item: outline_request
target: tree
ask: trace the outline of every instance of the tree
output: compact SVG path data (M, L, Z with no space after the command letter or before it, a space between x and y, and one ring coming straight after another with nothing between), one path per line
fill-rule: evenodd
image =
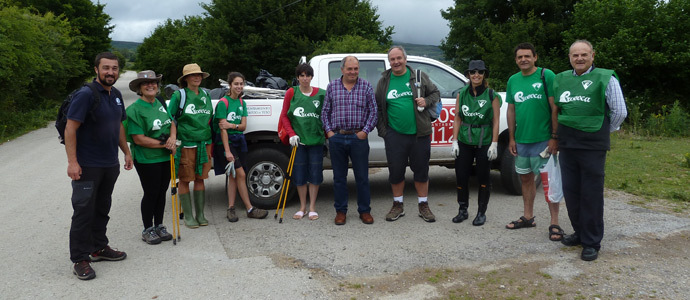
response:
M50 13L43 15L32 14L28 9L9 6L0 6L0 92L0 127L0 135L12 135L30 122L37 122L37 118L31 118L27 112L44 108L51 100L60 99L66 94L67 82L69 77L64 75L77 72L86 66L79 56L82 45L80 40L74 38L75 32L67 21ZM20 115L28 116L22 119Z
M515 64L513 49L519 42L530 42L536 46L539 57L538 65L547 67L556 71L563 70L568 67L561 34L572 23L572 10L575 0L498 1L490 0L456 0L454 6L441 12L443 18L449 21L450 31L448 35L442 42L440 47L455 69L465 70L471 59L483 59L491 70L492 84L497 88L504 88L508 78L518 70Z
M595 65L615 70L619 76L627 99L640 106L644 113L658 112L664 104L670 108L677 99L686 109L690 108L690 104L687 98L690 93L690 49L687 44L690 39L690 0L585 0L575 5L574 16L574 25L563 34L568 45L577 39L588 39L595 48Z
M388 49L387 45L382 45L374 40L366 39L360 36L345 35L340 37L335 37L328 40L317 43L316 50L311 55L312 57L320 54L339 53L385 53Z
M150 38L145 39L139 50L137 68L152 68L158 72L170 72L165 74L180 74L184 64L195 62L212 75L205 85L217 86L217 79L224 79L229 71L240 71L250 80L257 75L260 69L270 70L275 75L290 78L300 57L313 53L319 42L346 35L358 36L387 46L391 43L392 27L383 28L375 9L368 0L315 0L298 2L293 0L261 0L253 1L231 0L218 0L208 4L202 4L206 12L203 18L189 19L179 23L170 20L163 26L157 28ZM142 55L142 52L151 51L154 47L158 53L157 58L152 55ZM178 77L168 76L169 83Z
M18 6L30 8L39 14L45 14L50 12L56 16L60 16L66 19L75 30L73 34L72 38L77 39L81 42L80 57L87 63L84 67L70 74L61 75L70 77L69 86L75 87L81 84L86 78L94 76L93 67L93 60L98 53L106 51L110 48L111 38L109 37L114 26L108 25L111 20L110 16L104 13L105 4L95 4L89 0L7 0L8 2Z
M203 34L204 19L195 15L194 17L187 17L183 20L173 20L169 19L162 25L158 26L150 36L144 39L143 43L139 47L137 51L137 60L135 63L136 69L142 70L149 69L153 70L157 73L164 74L163 81L169 83L176 83L176 81L182 74L182 69L185 64L192 63L200 63L202 70L206 71L210 67L200 61L200 53L199 49L210 45L210 42L199 38Z

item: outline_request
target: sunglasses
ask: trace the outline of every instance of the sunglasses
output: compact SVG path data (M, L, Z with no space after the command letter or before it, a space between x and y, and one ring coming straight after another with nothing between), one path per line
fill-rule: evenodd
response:
M478 73L479 75L483 75L485 74L485 70L471 70L467 72L471 75L474 75Z

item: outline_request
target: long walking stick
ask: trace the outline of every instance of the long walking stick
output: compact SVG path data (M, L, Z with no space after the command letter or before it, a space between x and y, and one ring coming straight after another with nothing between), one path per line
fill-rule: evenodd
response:
M291 153L288 165L287 171L287 175L283 181L283 187L276 210L275 214L274 219L277 218L278 212L281 206L282 201L282 210L280 218L279 223L282 223L285 207L287 200L292 170L293 169L294 161L295 156L297 147L293 147Z
M172 214L173 226L172 224L173 232L173 243L175 246L180 239L181 241L178 208L179 207L177 195L177 183L175 169L175 165L174 156L171 152L170 156L171 174L171 196Z

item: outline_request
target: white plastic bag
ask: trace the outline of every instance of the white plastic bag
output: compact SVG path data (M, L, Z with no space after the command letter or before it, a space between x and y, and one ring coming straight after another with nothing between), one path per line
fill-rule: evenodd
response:
M540 169L540 173L546 201L549 203L559 203L563 199L562 182L560 168L560 166L558 162L557 155L551 155L549 159L545 165Z

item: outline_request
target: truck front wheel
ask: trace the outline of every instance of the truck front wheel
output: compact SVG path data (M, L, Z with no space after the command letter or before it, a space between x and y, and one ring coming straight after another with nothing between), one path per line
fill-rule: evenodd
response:
M507 146L502 154L501 161L500 171L501 181L502 185L509 194L518 195L522 195L521 181L518 175L515 170L515 159L516 157L511 154Z
M282 190L285 186L287 173L287 167L289 158L286 153L278 149L270 147L258 147L250 150L247 156L247 163L246 167L247 173L247 183L250 201L253 205L261 208L268 209L277 207ZM296 189L292 185L289 189L288 200L294 195Z

